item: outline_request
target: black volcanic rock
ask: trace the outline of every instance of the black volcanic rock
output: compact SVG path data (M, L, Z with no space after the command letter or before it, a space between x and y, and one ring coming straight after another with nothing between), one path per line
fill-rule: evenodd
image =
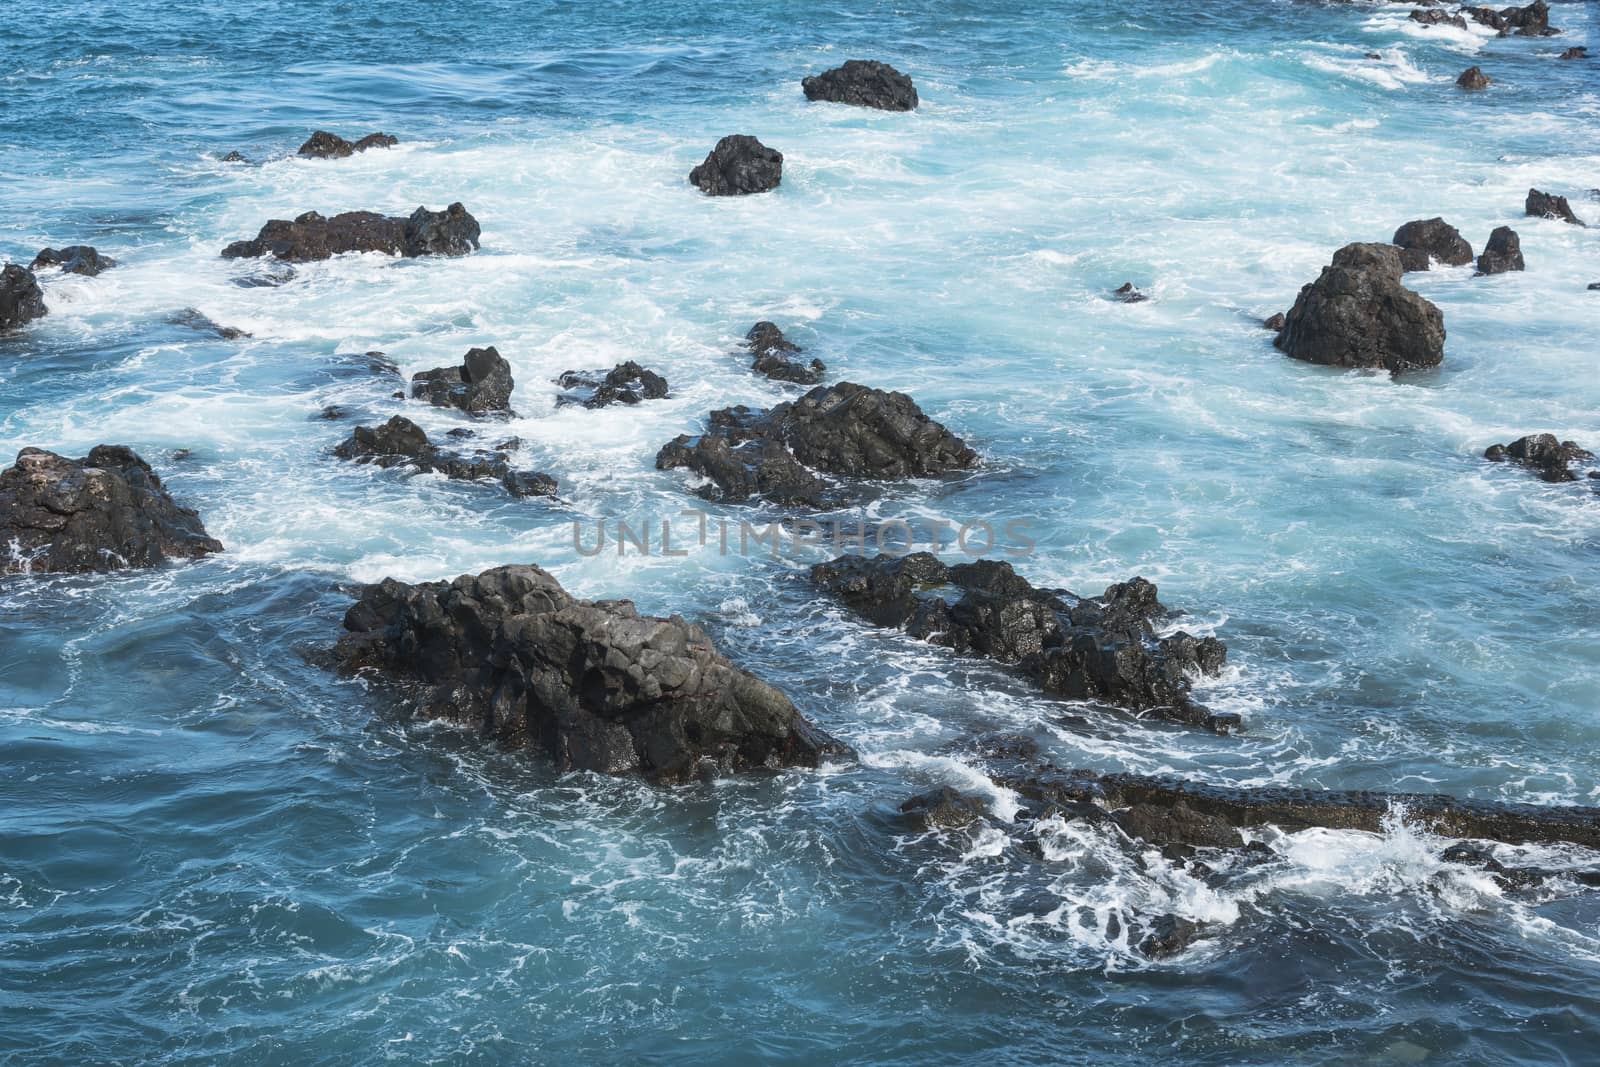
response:
M1536 189L1530 189L1525 200L1525 212L1527 216L1557 219L1580 226L1586 225L1574 213L1566 197L1544 193Z
M31 264L31 269L35 271L50 267L57 267L65 273L74 273L91 277L115 266L116 262L112 257L100 255L92 245L74 245L59 249L47 248L40 251Z
M715 486L701 490L702 495L727 502L742 502L759 497L778 503L818 506L835 495L818 473L874 481L933 476L973 467L977 454L942 425L924 415L909 396L847 383L815 387L803 396L763 412L741 406L712 412L707 430L699 435L681 435L658 452L657 469L686 468L711 480Z
M1124 303L1137 303L1149 300L1148 296L1136 288L1132 282L1126 282L1113 291L1112 295L1114 299Z
M1558 55L1558 59L1565 60L1575 60L1589 58L1586 46L1574 46L1568 48Z
M272 256L290 262L316 261L351 252L377 252L404 257L465 255L479 247L480 226L459 202L440 212L419 207L409 217L387 216L358 210L327 217L311 210L290 221L273 219L264 225L255 239L235 241L220 253L226 258Z
M1482 90L1487 88L1492 84L1492 80L1477 65L1464 70L1455 83L1458 87L1468 90Z
M318 130L313 133L307 141L300 146L297 155L310 158L343 158L377 147L392 147L399 143L397 138L382 132L371 133L353 143L339 136L326 131Z
M802 88L808 100L831 102L891 111L911 111L919 105L918 95L911 79L888 64L869 60L849 60L839 67L802 79Z
M1050 694L1070 699L1103 702L1224 733L1240 724L1238 715L1212 712L1190 698L1192 677L1219 674L1226 658L1226 647L1214 637L1197 639L1182 631L1158 638L1157 625L1164 627L1173 615L1157 600L1157 587L1141 578L1110 586L1099 597L1078 597L1064 590L1035 588L1004 562L988 560L948 566L928 552L903 556L845 556L812 567L810 580L875 625L900 628L924 641L1019 668Z
M518 445L514 440L489 451L479 450L467 454L445 450L431 443L422 428L399 415L378 427L357 426L350 437L334 448L334 454L341 458L386 468L409 466L425 472L439 473L451 479L472 481L488 479L499 481L513 497L553 496L557 490L556 480L545 474L512 468L507 452Z
M1546 433L1522 437L1508 445L1497 444L1489 447L1484 454L1486 459L1498 462L1512 462L1536 472L1543 481L1555 483L1579 480L1579 475L1571 469L1573 464L1595 458L1594 454L1580 447L1574 441L1561 441L1552 434Z
M745 345L753 353L752 370L768 379L812 386L820 382L826 370L825 364L819 358L804 363L789 354L802 352L801 347L789 341L773 322L762 321L755 324L746 334Z
M1525 262L1520 247L1520 236L1509 227L1501 226L1493 231L1477 261L1477 275L1491 275L1525 269Z
M40 287L32 271L17 264L6 264L0 271L0 332L15 329L48 313Z
M775 189L781 182L783 154L768 147L751 135L731 135L722 138L701 164L692 169L688 180L708 195L718 196L755 194Z
M670 386L664 377L630 360L604 373L569 371L563 373L557 380L558 385L573 392L574 396L558 398L558 403L579 403L588 408L599 408L614 404L633 405L646 400L667 398Z
M1536 1L1522 8L1512 7L1502 9L1499 13L1504 22L1503 32L1514 29L1519 36L1550 36L1559 35L1561 31L1549 26L1549 6L1542 0Z
M1458 266L1471 264L1474 258L1472 248L1455 227L1448 224L1440 216L1424 220L1415 220L1402 225L1394 234L1393 243L1404 252L1408 250L1419 251L1427 258L1449 265ZM1419 269L1427 269L1426 264Z
M0 555L0 573L97 572L156 566L169 560L195 558L224 550L222 545L207 534L196 512L176 504L150 466L126 446L99 445L77 461L37 448L23 448L14 465L0 473L0 543L10 547Z
M848 751L805 719L783 693L733 665L715 650L705 632L682 619L642 616L625 600L587 601L571 597L552 576L537 566L505 566L446 582L408 584L391 579L364 589L343 620L348 634L337 643L334 657L346 671L372 670L407 686L421 715L466 723L499 743L547 756L559 769L638 774L666 784L711 774L814 765Z
M1438 8L1418 8L1411 11L1409 15L1409 19L1428 27L1446 25L1463 30L1467 29L1467 23L1461 16L1450 14Z
M917 829L922 830L961 828L985 817L985 808L980 799L963 795L948 787L942 787L913 796L899 807L900 814Z
M412 379L412 396L438 407L453 407L474 415L510 414L510 398L514 385L509 363L500 355L494 346L470 349L459 366L437 368L414 375Z
M1429 301L1399 283L1403 268L1399 249L1392 245L1359 243L1342 247L1316 281L1302 288L1274 344L1293 358L1325 365L1356 368L1385 368L1393 373L1438 365L1442 360L1445 335L1442 312Z

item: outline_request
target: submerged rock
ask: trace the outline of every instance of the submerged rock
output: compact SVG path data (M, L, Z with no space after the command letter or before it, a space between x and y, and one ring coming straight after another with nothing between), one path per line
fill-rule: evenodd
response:
M388 468L410 466L424 472L440 473L451 479L472 481L486 479L498 480L512 495L517 497L550 496L557 492L557 482L547 474L513 469L507 453L517 447L519 442L507 442L490 451L478 450L470 454L447 451L432 444L419 426L400 416L395 416L379 427L357 426L351 437L334 448L334 454L341 458Z
M1509 227L1501 226L1494 230L1478 259L1477 275L1491 275L1512 271L1525 270L1525 262L1520 247L1520 236Z
M1415 269L1428 269L1427 260L1436 260L1447 265L1458 266L1472 264L1474 251L1457 229L1438 216L1427 220L1414 220L1403 225L1394 233L1393 244L1402 250L1403 255L1407 250L1421 252L1425 257L1423 266ZM1402 261L1403 268L1412 269Z
M587 408L598 408L618 403L628 405L636 404L645 400L666 398L669 394L669 386L665 378L633 361L628 361L601 375L590 372L566 371L557 380L557 384L576 393L573 397L558 398L558 403L578 403Z
M509 403L514 384L509 363L500 355L494 346L470 349L459 366L437 368L416 374L412 379L412 396L438 407L453 407L474 415L511 414Z
M911 79L888 64L870 60L849 60L839 67L802 79L802 87L807 100L831 102L892 111L911 111L919 105L919 98Z
M1123 303L1136 303L1148 300L1148 296L1136 288L1132 282L1126 282L1112 292L1113 297Z
M1219 674L1225 662L1226 648L1216 637L1197 638L1180 631L1158 638L1157 633L1173 616L1158 600L1156 586L1140 578L1110 586L1098 597L1078 597L1064 590L1034 588L1005 562L988 560L948 566L928 552L903 556L846 556L812 567L810 580L875 625L902 628L917 639L1019 668L1050 694L1074 700L1098 701L1225 733L1239 724L1239 715L1212 712L1190 698L1192 677Z
M1384 368L1393 373L1435 366L1442 362L1445 333L1442 313L1431 302L1400 284L1403 268L1398 247L1384 244L1356 243L1341 248L1316 281L1303 287L1274 343L1290 357L1314 363L1349 368Z
M753 354L752 370L768 379L806 385L814 385L821 381L827 366L819 359L812 359L807 364L791 357L789 353L800 353L801 347L789 341L774 323L767 321L757 322L747 333L744 342Z
M17 328L48 313L41 290L32 271L17 264L6 264L0 271L0 332Z
M688 468L715 483L700 494L729 503L761 497L776 503L818 506L834 495L818 473L876 481L935 476L975 466L977 454L942 425L926 416L909 396L847 383L816 387L799 398L763 412L741 406L712 412L707 430L701 435L682 435L661 449L655 462L658 469Z
M948 787L940 787L914 796L900 806L899 811L918 830L946 829L959 829L985 817L986 808L980 799L963 795Z
M1167 959L1180 954L1207 933L1207 924L1176 915L1168 914L1159 916L1153 920L1139 943L1139 951L1150 959Z
M382 132L371 133L353 143L328 131L318 130L313 133L307 141L300 146L297 155L310 158L343 158L377 147L392 147L399 143L397 138Z
M1508 445L1497 444L1489 447L1484 454L1486 459L1497 462L1512 462L1538 473L1542 480L1553 483L1579 480L1579 475L1571 469L1573 464L1595 458L1594 454L1580 447L1574 441L1560 441L1554 434L1544 433L1520 438Z
M682 619L642 616L625 600L585 601L570 596L552 576L537 566L505 566L446 582L410 584L392 580L366 587L343 621L348 632L333 653L345 670L370 669L410 685L420 714L465 723L507 746L532 750L550 758L558 769L639 774L662 783L682 782L705 774L816 765L847 750L804 718L783 693L733 665L715 650L705 632Z
M51 267L59 268L64 273L73 273L91 277L116 266L116 259L102 255L91 245L74 245L59 249L47 248L40 251L31 264L31 269L35 271Z
M1455 83L1458 87L1468 90L1482 90L1487 88L1492 84L1492 80L1477 65L1464 70Z
M1565 60L1572 60L1589 58L1586 46L1574 46L1568 48L1558 55L1558 59Z
M195 308L185 308L168 316L166 321L170 324L210 333L227 340L250 338L251 334L239 328L222 326Z
M708 195L718 196L755 194L772 190L781 183L783 154L767 147L751 135L731 135L722 138L701 164L692 169L688 180Z
M149 465L127 446L99 445L85 458L74 460L37 448L23 448L14 465L0 473L0 573L105 572L123 568L152 567L173 559L189 559L223 551L222 544L207 534L196 512L176 504Z
M351 252L377 252L404 257L467 255L479 247L480 226L459 202L440 212L418 207L409 217L387 216L365 211L345 212L329 218L311 210L290 221L273 219L264 225L255 239L232 242L220 254L226 258L270 256L290 262L316 261Z
M232 150L222 157L221 161L227 163L248 163L249 159L237 150Z
M1557 219L1580 226L1586 225L1574 213L1566 197L1544 193L1536 189L1530 188L1525 201L1525 212L1528 216Z

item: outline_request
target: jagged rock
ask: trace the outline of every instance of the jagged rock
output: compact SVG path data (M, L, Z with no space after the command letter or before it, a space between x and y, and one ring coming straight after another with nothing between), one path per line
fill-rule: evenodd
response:
M1123 303L1136 303L1148 300L1148 296L1136 288L1132 282L1126 282L1112 292L1113 297Z
M669 385L664 377L630 360L601 375L587 372L566 371L557 380L557 384L578 394L572 397L558 398L558 403L580 403L587 408L598 408L617 403L632 405L645 400L666 398L669 394Z
M347 212L329 218L311 210L290 221L273 219L264 225L255 239L235 241L220 253L227 258L270 256L290 262L315 261L350 252L376 252L405 257L465 255L479 247L480 226L459 202L441 212L419 207L409 217L387 216L365 211Z
M0 271L0 332L17 328L48 313L41 290L32 271L17 264L6 264Z
M731 135L722 138L702 163L690 172L689 181L707 194L716 196L753 194L772 190L781 183L783 154L767 147L754 137L746 135Z
M466 723L507 746L532 750L550 758L558 769L639 774L663 783L682 782L705 774L816 765L847 750L806 720L782 692L734 666L715 650L704 632L680 618L642 617L628 600L586 601L571 597L550 574L535 566L505 566L446 582L411 584L390 580L365 588L343 622L349 633L338 642L333 655L346 671L369 669L409 685L420 714Z
M790 357L789 353L802 352L801 347L787 340L776 325L768 321L760 321L746 333L745 344L753 353L752 370L772 380L811 385L819 383L827 368L820 359L812 359L808 365Z
M1282 312L1274 314L1263 320L1262 324L1263 328L1275 333L1281 331L1285 324L1286 320L1285 316Z
M513 496L522 497L555 495L557 482L546 474L517 470L512 467L507 452L515 448L518 442L508 442L491 451L478 450L469 455L444 450L432 444L419 426L400 416L395 416L379 427L357 426L351 437L335 447L334 454L341 458L385 468L410 466L425 472L440 473L451 479L468 480L492 479L500 482Z
M50 267L57 267L64 273L74 273L91 277L116 266L116 259L99 254L93 246L75 245L59 249L47 248L40 251L31 264L31 269L36 271Z
M1237 829L1219 817L1195 812L1181 802L1170 806L1136 804L1112 814L1112 820L1130 837L1180 850L1169 855L1181 856L1198 848L1234 848L1244 846L1244 841Z
M1150 959L1167 959L1182 953L1205 934L1208 924L1169 914L1157 917L1151 924L1148 931L1139 943L1139 951Z
M1508 34L1510 30L1505 18L1496 10L1486 7L1462 7L1460 13L1473 21L1496 30L1503 36Z
M494 346L470 349L458 367L442 367L419 373L412 377L412 396L438 407L454 407L474 415L497 414L511 414L509 403L514 384L509 363L500 355Z
M168 316L166 321L170 324L210 333L227 340L250 338L251 334L238 328L222 326L195 308L185 308Z
M761 413L742 406L712 412L705 434L682 435L661 449L655 462L658 469L687 468L713 481L701 495L727 502L743 502L759 496L778 503L818 506L835 495L817 473L877 481L938 475L973 467L977 454L942 425L924 415L910 397L846 382L813 388L803 396Z
M1513 462L1536 472L1546 482L1565 482L1578 480L1579 475L1571 469L1572 464L1595 458L1594 454L1580 447L1574 441L1560 441L1555 435L1546 433L1522 437L1508 445L1497 444L1489 447L1484 454L1486 459L1497 462Z
M1388 369L1392 373L1438 365L1442 361L1445 332L1442 313L1430 301L1399 284L1403 269L1399 249L1391 244L1355 243L1340 249L1316 281L1303 287L1274 343L1292 358L1330 366Z
M1492 84L1492 80L1477 65L1464 70L1456 82L1458 87L1468 90L1482 90L1487 88Z
M222 545L206 533L197 513L175 503L149 465L126 446L99 445L77 461L37 448L22 448L14 465L0 473L0 544L7 547L0 559L0 573L105 572L123 568L156 566L169 560L195 558L224 550Z
M1460 16L1450 14L1437 8L1427 9L1418 8L1411 11L1409 15L1410 20L1429 27L1445 25L1464 30L1468 29L1466 20Z
M1503 9L1499 12L1505 24L1503 32L1514 28L1518 36L1550 36L1559 35L1561 31L1549 26L1549 6L1542 0L1536 1L1522 8L1510 7Z
M1520 236L1509 227L1501 226L1494 230L1478 259L1477 275L1491 275L1512 271L1525 270L1525 262L1520 247Z
M392 147L399 143L397 138L381 132L370 133L353 143L341 137L326 131L318 130L299 148L297 155L310 158L343 158L377 147Z
M849 60L839 67L802 80L802 87L807 100L824 101L894 111L910 111L918 106L919 98L911 79L888 64L869 60Z
M1197 639L1181 631L1159 638L1155 630L1172 616L1157 598L1155 586L1141 578L1110 586L1100 597L1080 598L1064 590L1035 588L1000 560L947 565L928 552L903 556L846 556L812 567L810 580L875 625L901 628L914 637L956 651L1019 667L1048 693L1070 699L1104 702L1224 733L1240 724L1237 714L1212 712L1190 698L1191 676L1219 674L1227 649L1216 637ZM940 591L945 586L961 595L953 602Z
M221 161L227 163L248 163L249 161L244 155L236 150L232 150L222 157Z
M1572 60L1589 58L1586 46L1575 46L1568 48L1558 55L1558 59L1565 60Z
M918 830L944 829L959 829L985 817L986 810L981 800L963 795L948 787L941 787L914 796L901 805L899 811Z
M1528 216L1557 219L1580 226L1586 225L1574 213L1566 197L1544 193L1536 189L1530 188L1525 201L1525 212Z
M1455 227L1448 224L1440 216L1424 220L1415 220L1402 225L1394 234L1393 243L1402 250L1402 265L1405 270L1419 269L1426 270L1430 259L1454 266L1468 265L1474 260L1472 248ZM1422 253L1422 267L1411 267L1404 258L1407 251Z

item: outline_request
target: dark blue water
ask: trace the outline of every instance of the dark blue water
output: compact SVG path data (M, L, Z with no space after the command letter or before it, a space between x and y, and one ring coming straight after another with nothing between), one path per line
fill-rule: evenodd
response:
M1275 860L1220 889L1066 822L1032 856L1010 839L1016 798L946 748L975 731L1024 732L1062 766L1177 772L1213 781L1407 789L1557 804L1600 796L1600 497L1479 461L1484 446L1538 430L1600 443L1598 233L1519 216L1531 184L1600 216L1600 76L1555 52L1595 39L1594 4L1555 3L1552 41L1421 29L1400 5L1282 3L457 3L46 4L14 0L0 20L0 259L85 241L123 261L100 278L44 276L51 316L0 341L0 452L133 444L229 548L219 558L150 574L0 579L0 1062L24 1064L592 1063L1587 1063L1600 1036L1600 897L1560 879L1520 894L1439 857L1445 844L1395 819L1387 833L1268 834ZM1202 695L1246 717L1246 733L1223 739L1040 698L1015 677L861 625L811 594L795 558L578 556L570 523L672 516L691 497L651 457L713 408L788 395L749 374L733 343L756 318L774 319L842 378L905 391L980 449L984 470L962 483L899 485L873 506L874 518L1030 521L1039 547L1018 568L1038 582L1089 591L1139 572L1230 646L1230 672ZM672 789L571 774L407 718L389 697L307 661L334 640L352 581L437 578L513 561L540 562L580 596L622 596L703 622L724 649L861 752L852 766ZM1285 307L1337 247L1441 213L1478 248L1494 225L1517 225L1530 269L1486 280L1450 267L1408 277L1447 317L1445 366L1399 382L1287 362L1255 322ZM400 409L360 355L381 348L411 374L491 342L513 363L527 462L561 479L563 503L515 502L481 487L333 463L325 453L348 429L314 417L328 403L380 418ZM463 260L394 263L363 256L307 266L281 288L243 288L221 245L302 210L439 208L456 199L483 222L483 251ZM797 80L852 56L882 57L914 75L924 103L908 116L806 104ZM748 131L786 153L784 186L766 197L708 201L683 180L718 137ZM665 373L674 398L634 410L556 410L556 373L630 358ZM986 797L989 826L919 838L893 816L906 795L940 783ZM1173 912L1212 924L1194 949L1154 964L1128 944L1128 916ZM399 135L401 147L331 163L290 158L314 128ZM1504 849L1506 859L1558 868L1596 863L1576 849ZM254 336L229 342L169 321L187 307ZM1461 94L1453 78L1475 63L1496 79L1488 94ZM1129 279L1155 297L1134 307L1103 299ZM433 433L453 420L409 411Z

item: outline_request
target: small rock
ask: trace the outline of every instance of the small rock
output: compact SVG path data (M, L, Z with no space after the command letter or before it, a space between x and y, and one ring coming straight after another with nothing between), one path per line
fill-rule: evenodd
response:
M1521 271L1525 269L1525 262L1520 247L1520 239L1517 233L1509 227L1501 226L1494 230L1477 262L1477 275L1491 275L1512 271Z
M772 321L757 322L746 334L745 344L754 354L752 370L770 379L798 384L813 385L820 382L826 369L825 363L818 359L812 359L809 364L790 358L789 353L799 353L803 349L785 338L780 329Z
M1394 234L1393 243L1402 250L1402 265L1404 269L1428 269L1427 260L1432 259L1453 266L1469 265L1473 260L1473 250L1457 229L1438 216L1427 220L1414 220L1401 226ZM1407 251L1423 253L1422 267L1407 267L1404 255Z
M1468 90L1484 90L1492 84L1492 80L1477 66L1473 66L1464 71L1458 78L1456 82L1458 87ZM1465 28L1464 22L1462 28Z
M92 277L117 265L112 257L100 255L93 246L75 245L59 249L47 248L40 251L30 266L35 271L51 267L59 268L64 273L73 273Z
M514 387L510 365L493 346L469 350L460 366L437 368L414 375L412 379L412 396L438 407L454 407L473 415L510 414L509 400Z
M839 67L802 80L802 88L808 100L823 101L894 111L910 111L918 106L919 98L911 79L888 64L867 60L849 60Z
M588 408L598 408L618 403L628 405L636 404L645 400L666 398L669 394L669 387L665 378L633 361L626 361L599 377L589 373L570 371L564 372L556 381L562 388L575 391L575 396L558 398L558 403L579 403Z
M1561 441L1553 434L1546 433L1522 437L1508 445L1492 445L1484 452L1485 459L1496 462L1513 462L1537 473L1543 481L1554 483L1576 481L1580 476L1570 468L1573 464L1595 458L1592 453L1580 447L1573 441Z
M472 481L489 479L498 480L511 495L521 497L554 495L557 490L556 480L543 473L517 470L511 467L507 449L479 450L470 454L447 451L432 444L419 426L402 416L395 416L379 427L357 426L351 436L333 449L339 458L386 468L409 466L421 471L439 473L451 479Z
M238 328L222 326L195 308L186 308L169 316L166 321L170 324L210 333L227 340L233 340L252 337L251 334Z
M1263 320L1262 325L1264 329L1276 332L1281 331L1285 324L1285 316L1282 312L1274 314Z
M0 271L0 332L12 330L47 314L48 310L43 300L43 295L33 271L16 264L7 264Z
M297 155L309 158L343 158L377 147L391 147L398 144L398 139L385 133L377 132L366 135L354 143L327 131L317 130L299 149Z
M918 830L947 829L959 829L985 817L985 807L980 799L963 795L948 787L940 787L912 797L900 806L899 810Z
M227 163L248 163L249 161L245 156L236 150L232 150L222 157L221 161Z
M1544 193L1536 189L1530 188L1525 203L1525 212L1528 216L1557 219L1580 226L1586 225L1574 213L1566 197Z
M1151 959L1166 959L1180 954L1204 934L1206 924L1169 914L1160 916L1150 925L1149 932L1139 943L1139 952Z
M721 139L703 162L690 172L689 181L708 195L719 196L761 193L777 188L781 181L783 154L767 147L751 135L731 135Z
M1400 284L1403 268L1398 247L1390 244L1356 243L1340 248L1318 279L1302 288L1274 344L1291 357L1313 363L1350 368L1384 368L1393 373L1435 366L1442 362L1445 333L1442 313L1431 302Z
M1557 57L1562 60L1575 60L1588 58L1587 48L1583 46L1576 46L1567 48Z
M1147 295L1138 290L1130 280L1114 290L1112 296L1123 303L1136 303L1148 300Z
M463 256L478 248L481 230L476 219L458 202L439 212L420 206L409 217L387 216L365 211L347 212L329 218L310 210L290 221L275 219L265 224L254 239L232 242L220 254L227 259L272 256L288 262L317 261L348 252L380 252L401 257L442 256Z
M1418 9L1411 10L1409 19L1429 27L1444 25L1463 30L1467 29L1467 21L1458 15L1452 15L1437 9Z

